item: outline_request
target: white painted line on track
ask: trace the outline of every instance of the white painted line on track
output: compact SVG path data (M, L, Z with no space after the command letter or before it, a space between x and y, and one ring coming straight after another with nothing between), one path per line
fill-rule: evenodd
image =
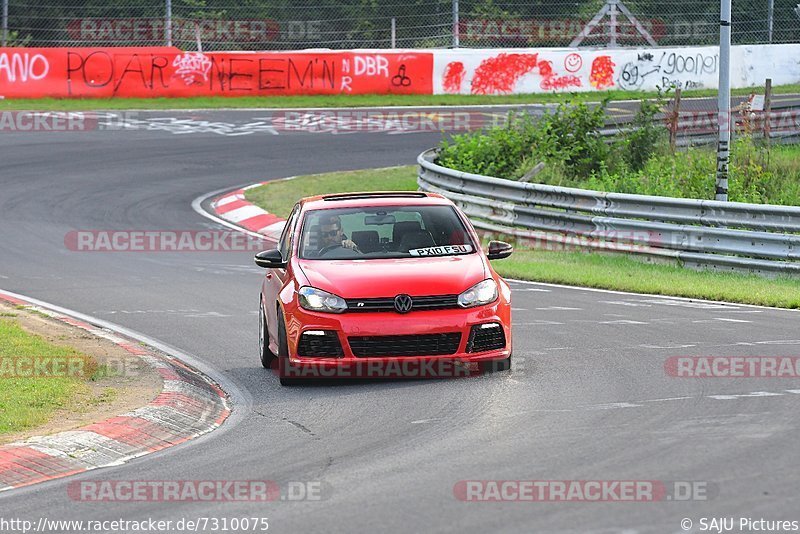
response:
M591 405L583 407L584 409L591 410L605 410L612 409L627 408L642 407L642 404L637 404L625 402L618 402L616 403L612 403Z
M763 391L758 391L745 394L721 395L708 395L707 398L718 400L732 400L744 398L761 397L771 397L780 396L784 393L769 392Z
M726 302L692 298L660 295L645 293L637 293L614 290L591 288L541 282L530 281L515 279L507 279L508 282L530 285L534 285L580 291L610 294L627 295L637 297L651 297L658 299L691 302L697 302L726 305L732 308L739 307L755 308L765 310L791 312L798 313L800 309L781 308L775 307L758 305Z
M573 409L553 410L533 410L534 412L549 411L607 410L644 407L644 403L659 403L677 401L707 399L729 401L756 398L770 398L786 396L787 393L800 395L800 390L790 389L777 392L760 391L738 394L718 394L695 396L686 396L636 400L582 405Z
M536 288L516 288L512 286L512 290L517 292L521 291L534 292L551 292L551 290L542 289Z
M696 347L698 345L692 344L685 344L670 346L666 346L650 345L644 344L637 346L642 348L662 350L671 350Z
M685 396L681 397L675 397L656 399L650 399L639 402L664 402L678 400L685 400L693 398L693 397L688 396Z
M714 317L715 318L708 319L696 320L692 320L692 323L708 323L719 322L746 323L752 323L752 321L726 318L722 318Z
M652 305L638 302L622 301L599 301L600 303L605 304L617 305L633 307L652 307Z

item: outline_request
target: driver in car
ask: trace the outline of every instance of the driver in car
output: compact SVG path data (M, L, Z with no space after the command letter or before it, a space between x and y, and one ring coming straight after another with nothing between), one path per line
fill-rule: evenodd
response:
M319 250L320 252L329 247L339 246L350 249L355 251L359 251L355 243L351 240L343 233L340 218L335 215L323 215L320 222L320 231Z

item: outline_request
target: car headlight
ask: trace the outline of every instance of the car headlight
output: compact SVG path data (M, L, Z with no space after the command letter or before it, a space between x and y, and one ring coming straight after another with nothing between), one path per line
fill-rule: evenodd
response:
M490 303L495 301L498 297L498 290L496 282L492 279L487 279L473 286L459 295L458 300L459 306L466 308Z
M302 308L312 311L316 311L334 313L342 313L347 309L347 305L344 299L331 293L313 287L305 286L299 290L299 302Z

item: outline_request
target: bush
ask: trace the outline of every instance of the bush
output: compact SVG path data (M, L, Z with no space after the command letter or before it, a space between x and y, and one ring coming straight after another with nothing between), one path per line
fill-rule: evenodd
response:
M600 163L608 159L610 155L610 149L599 133L604 124L606 102L592 108L583 103L572 105L561 103L554 112L535 118L526 113L510 113L505 124L486 131L454 135L451 141L443 140L438 159L439 164L468 172L484 174L511 179L518 179L540 161L558 165L570 176L585 176L600 169Z
M642 170L647 162L655 155L664 151L666 136L666 131L663 125L655 117L661 112L663 102L660 97L656 101L642 100L633 121L634 130L627 132L617 147L627 165L634 171Z
M505 125L492 128L486 132L468 133L453 136L452 141L443 140L438 161L440 165L469 172L511 179L519 179L518 169L527 158L531 157L531 150L536 136L533 118L526 114L517 114L513 113L509 114Z

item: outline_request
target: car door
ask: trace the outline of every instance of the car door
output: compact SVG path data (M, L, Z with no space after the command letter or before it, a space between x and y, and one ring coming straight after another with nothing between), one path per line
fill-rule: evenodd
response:
M264 304L266 311L269 334L271 340L277 340L277 309L278 295L285 285L291 273L285 269L268 269L265 275L263 290L265 300ZM278 242L278 248L284 261L289 261L291 256L294 239L295 231L299 219L300 205L298 204L293 208Z

